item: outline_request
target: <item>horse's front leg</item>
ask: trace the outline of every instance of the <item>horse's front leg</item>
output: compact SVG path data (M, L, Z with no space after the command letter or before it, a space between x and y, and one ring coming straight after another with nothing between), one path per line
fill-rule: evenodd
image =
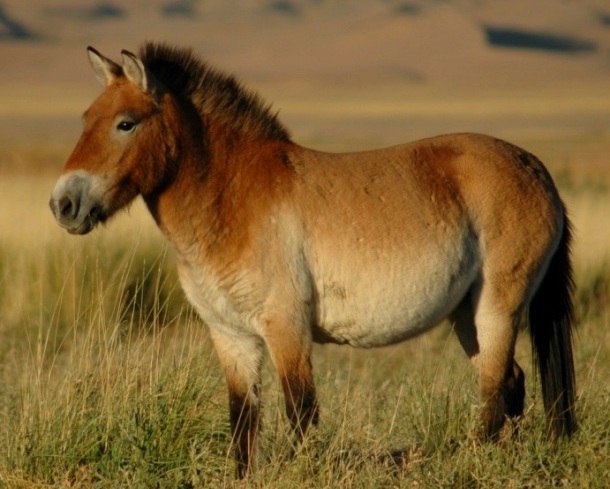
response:
M228 386L230 419L232 434L232 444L235 452L237 477L242 478L257 468L261 456L258 437L260 429L260 374L264 351L264 346L262 340L254 336L249 336L225 333L211 327L211 334L219 360L224 372Z
M275 318L266 321L264 328L264 337L272 361L278 374L284 393L287 415L293 429L299 440L303 438L310 426L318 424L319 414L311 361L312 340L309 328Z

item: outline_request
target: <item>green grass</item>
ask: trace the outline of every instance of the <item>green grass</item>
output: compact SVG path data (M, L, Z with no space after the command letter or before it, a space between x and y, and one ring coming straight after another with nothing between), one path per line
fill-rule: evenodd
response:
M6 174L0 183L5 205L0 210L3 233L0 254L0 487L14 488L215 487L305 488L438 487L605 487L610 477L610 338L609 334L610 264L606 247L596 241L608 224L607 188L568 184L586 179L565 174L566 198L574 213L578 241L575 251L578 288L576 299L580 325L575 348L579 398L577 409L581 427L572 440L553 445L547 441L539 384L533 376L528 341L522 334L516 354L527 375L526 415L497 445L477 442L478 406L476 376L447 324L424 336L398 346L367 351L331 346L314 349L314 365L321 408L321 423L300 446L295 446L283 414L283 402L275 375L268 365L265 371L263 445L268 464L246 483L234 482L225 387L205 326L193 315L177 285L171 254L140 205L87 238L73 238L58 229L45 206L52 179L45 176ZM20 214L25 195L32 199Z

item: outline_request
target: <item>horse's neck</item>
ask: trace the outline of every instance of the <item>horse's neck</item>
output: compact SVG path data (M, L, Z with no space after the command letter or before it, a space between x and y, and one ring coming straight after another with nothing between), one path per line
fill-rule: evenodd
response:
M257 218L253 214L265 208L281 189L281 181L286 182L287 169L282 159L282 149L287 143L271 141L262 141L222 128L208 127L204 144L185 144L176 176L159 194L145 199L152 214L160 228L179 253L184 253L188 250L229 246L222 242L242 236L248 223Z

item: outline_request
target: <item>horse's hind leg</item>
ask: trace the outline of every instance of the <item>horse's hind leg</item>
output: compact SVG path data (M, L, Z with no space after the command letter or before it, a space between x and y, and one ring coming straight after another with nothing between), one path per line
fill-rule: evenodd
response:
M523 371L514 360L514 349L521 315L517 313L503 313L500 307L496 307L495 303L486 298L484 294L479 294L476 305L469 296L453 313L450 318L454 324L455 331L462 346L479 373L480 396L482 403L482 425L484 438L496 439L505 421L505 416L518 417L523 414L525 391Z

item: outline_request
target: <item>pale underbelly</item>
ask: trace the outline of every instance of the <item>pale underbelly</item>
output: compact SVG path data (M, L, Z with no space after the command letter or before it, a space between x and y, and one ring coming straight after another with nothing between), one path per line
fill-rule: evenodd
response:
M455 257L451 264L426 266L398 264L381 274L379 269L359 269L358 273L344 279L323 280L317 281L316 306L313 335L315 341L348 344L357 347L373 347L394 344L424 332L444 320L461 302L477 280L480 272L479 261L475 254L467 252Z
M313 337L316 342L346 344L364 348L390 345L411 338L428 330L442 321L454 310L468 292L472 282L463 282L446 293L436 293L411 296L404 294L398 294L393 297L377 297L357 303L347 300L340 304L333 300L324 300L320 305L317 320L313 326Z

